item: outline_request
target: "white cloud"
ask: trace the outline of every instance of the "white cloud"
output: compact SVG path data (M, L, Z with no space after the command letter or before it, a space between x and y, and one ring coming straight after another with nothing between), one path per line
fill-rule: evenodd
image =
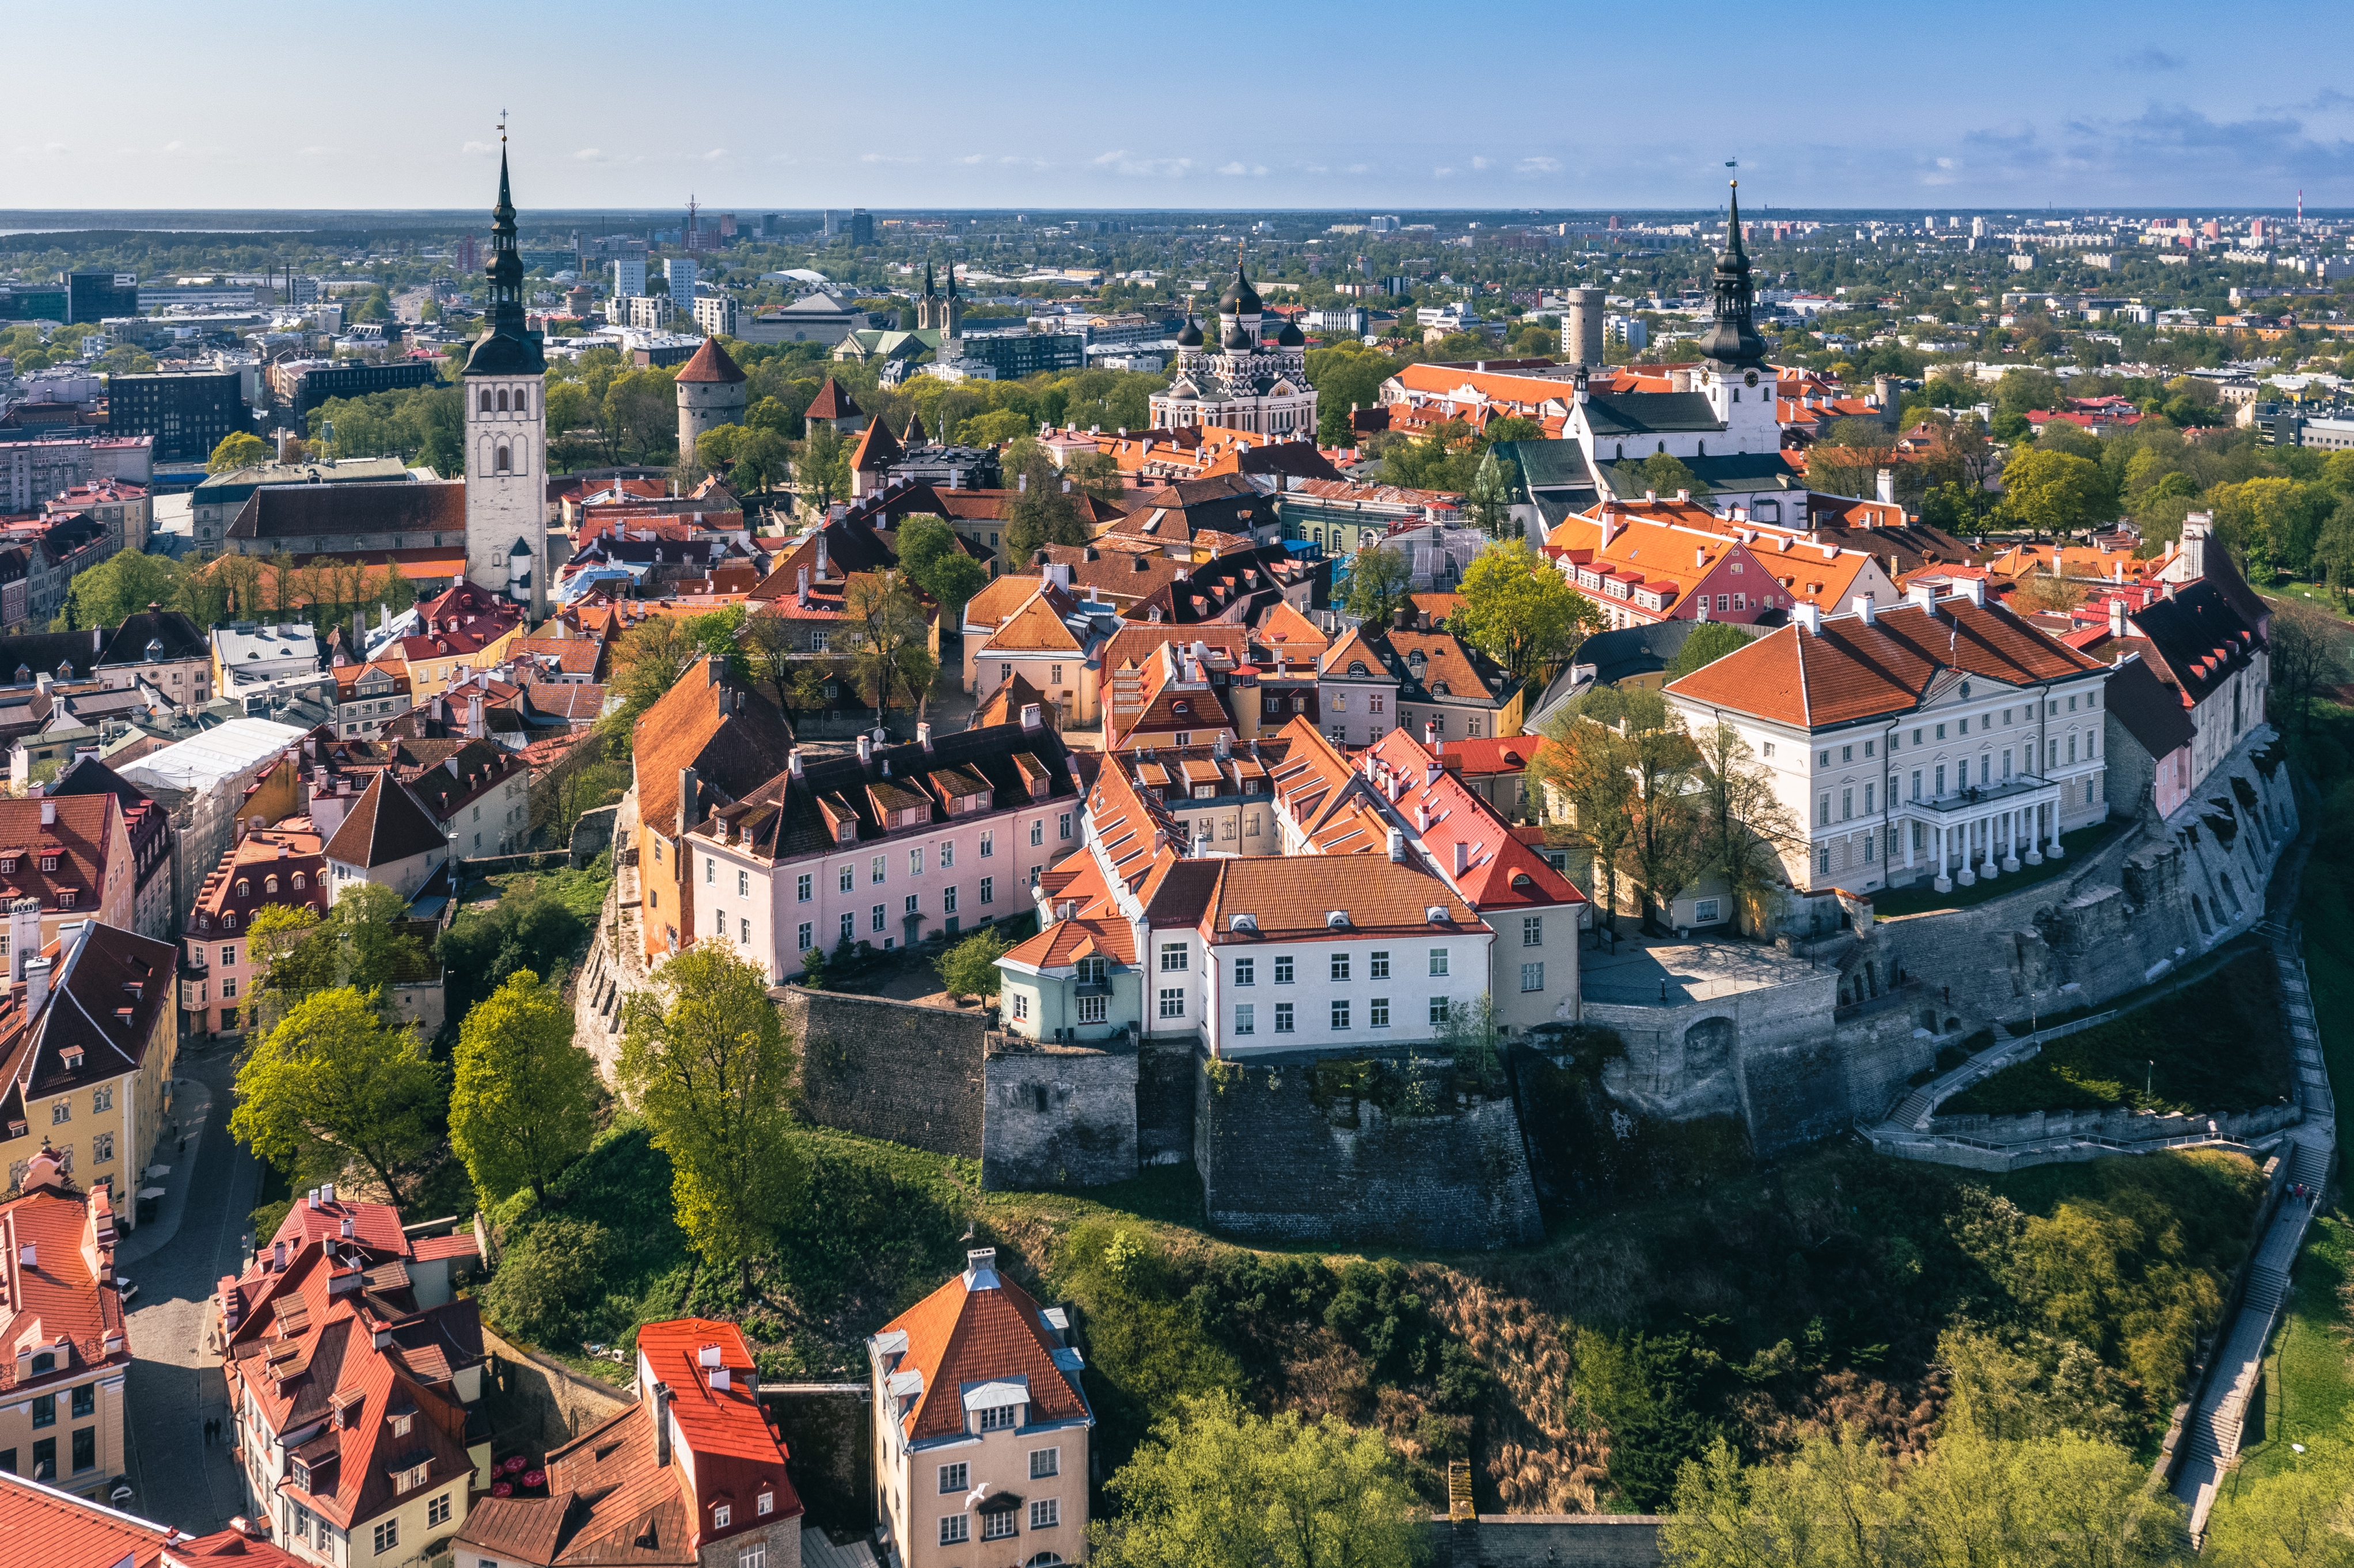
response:
M979 154L961 156L956 160L959 164L966 165L978 165L987 161L987 154Z
M728 150L723 147L711 149L703 154L704 161L716 162L724 159L728 156Z
M1435 177L1445 178L1453 175L1457 171L1451 166L1434 167L1433 173Z
M1184 158L1159 159L1137 157L1123 149L1103 154L1091 160L1092 165L1130 177L1183 177L1193 169L1193 160Z
M600 149L590 147L578 150L573 155L577 161L587 162L604 162L605 155Z
M1471 161L1471 164L1475 171L1485 170L1491 166L1491 160L1482 156L1474 156Z
M1531 155L1522 159L1515 164L1515 173L1520 175L1550 174L1558 173L1563 166L1558 159L1545 155Z
M461 155L471 157L490 155L498 152L498 143L482 141L466 141L461 147Z
M1219 166L1216 171L1219 175L1233 176L1265 176L1268 171L1266 165L1247 165L1238 161L1234 161Z
M1362 163L1347 165L1343 172L1348 174L1358 175L1370 173L1371 165Z
M861 162L871 164L911 164L920 161L914 156L868 153L861 156Z

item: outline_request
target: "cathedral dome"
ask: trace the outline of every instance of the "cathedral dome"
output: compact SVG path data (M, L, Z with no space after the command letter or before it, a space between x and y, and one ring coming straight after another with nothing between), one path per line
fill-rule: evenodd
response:
M1175 339L1179 347L1200 347L1204 342L1202 329L1189 312L1185 324Z
M1262 301L1247 279L1242 265L1238 262L1235 278L1218 302L1220 312L1230 314L1257 314L1263 311Z
M1275 341L1280 347L1303 347L1307 341L1304 334L1294 320L1287 318Z
M1249 330L1236 317L1223 338L1223 346L1229 351L1249 351L1257 345Z

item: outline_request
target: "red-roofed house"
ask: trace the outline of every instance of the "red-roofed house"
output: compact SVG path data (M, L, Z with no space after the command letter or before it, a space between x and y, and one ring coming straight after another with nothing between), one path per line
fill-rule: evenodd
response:
M1096 1421L1080 1384L1081 1360L1061 1309L1046 1309L997 1269L994 1248L970 1251L967 1269L867 1339L875 1422L877 1499L891 1560L901 1568L949 1568L970 1563L1041 1565L1079 1561L1087 1553L1090 1433Z
M0 1284L6 1291L0 1311L11 1354L0 1361L0 1453L13 1461L5 1468L93 1499L102 1497L124 1469L122 1389L132 1358L112 1269L116 1233L110 1193L104 1189L77 1190L55 1152L36 1153L11 1183L24 1193L0 1205Z
M477 1256L470 1237L423 1257L391 1206L341 1198L330 1185L309 1191L239 1275L220 1279L214 1319L233 1417L231 1435L249 1514L269 1522L274 1538L303 1562L356 1568L420 1562L464 1524L472 1498L489 1484L491 1441L480 1411L483 1351L475 1302L452 1291L452 1274Z
M730 1322L689 1319L645 1324L637 1338L639 1401L548 1456L546 1496L480 1499L453 1542L464 1568L557 1568L561 1565L627 1564L633 1568L800 1568L803 1507L786 1474L786 1446L758 1402L758 1374L739 1328Z

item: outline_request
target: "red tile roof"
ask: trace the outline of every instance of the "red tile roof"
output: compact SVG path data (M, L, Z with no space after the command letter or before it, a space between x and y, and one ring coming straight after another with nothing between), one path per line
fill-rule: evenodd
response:
M29 1345L58 1354L55 1372L21 1376L15 1353L0 1361L0 1386L13 1401L38 1392L46 1384L86 1381L94 1369L111 1365L127 1368L132 1361L121 1302L111 1278L115 1234L111 1204L104 1190L83 1193L55 1170L54 1156L36 1155L26 1194L0 1205L0 1238L7 1249L0 1260L0 1283L7 1287L0 1324L11 1351Z
M8 1473L0 1473L0 1540L16 1543L16 1561L46 1568L159 1568L169 1530Z
M896 1419L909 1440L953 1436L970 1429L962 1395L968 1386L986 1383L1027 1382L1027 1425L1094 1420L1077 1384L1076 1356L1059 1348L1034 1298L994 1270L993 1255L982 1254L981 1260L887 1323L877 1339L905 1334L905 1351L886 1355L885 1369L893 1387L912 1372L921 1386L898 1399L885 1416Z
M716 337L706 337L702 344L678 372L675 380L684 383L733 384L745 382L748 377L728 355Z

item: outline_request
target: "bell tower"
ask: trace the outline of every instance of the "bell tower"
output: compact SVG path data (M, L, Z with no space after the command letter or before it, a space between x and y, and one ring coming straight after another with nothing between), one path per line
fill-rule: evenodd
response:
M1766 360L1766 345L1753 322L1754 286L1738 213L1737 180L1731 183L1726 248L1718 258L1712 275L1713 322L1698 344L1704 357L1694 376L1694 389L1706 396L1717 418L1723 423L1732 453L1776 452L1780 448L1776 369Z
M544 402L546 363L540 336L526 328L515 210L511 198L503 122L499 189L493 215L491 256L485 268L490 305L485 330L471 350L460 384L464 401L466 533L467 578L543 610L549 583L545 510L546 448Z

